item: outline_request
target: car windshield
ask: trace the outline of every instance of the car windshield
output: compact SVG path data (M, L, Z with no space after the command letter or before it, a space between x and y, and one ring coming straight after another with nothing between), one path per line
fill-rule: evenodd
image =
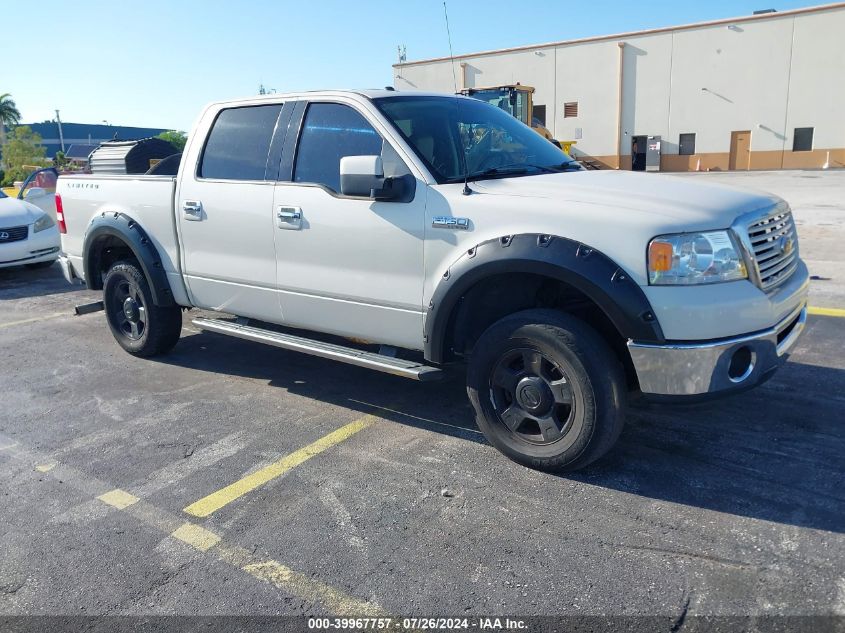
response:
M7 197L5 193L2 192L2 190L0 190L0 199L5 198Z
M553 144L503 110L482 101L463 97L402 95L374 99L375 104L397 129L428 168L439 183L461 182L467 175L471 180L532 175L575 168L579 164Z

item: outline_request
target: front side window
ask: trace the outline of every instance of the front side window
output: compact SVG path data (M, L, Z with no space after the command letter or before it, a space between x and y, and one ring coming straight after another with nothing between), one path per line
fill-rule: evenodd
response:
M374 99L376 105L409 144L439 183L460 182L466 175L472 179L532 175L564 170L579 166L557 147L511 115L499 108L478 100L464 97L403 96Z
M198 172L200 178L232 180L264 180L269 149L282 104L241 107L222 110L216 118L203 151Z
M308 106L302 128L297 153L294 174L294 182L320 184L335 192L340 192L340 159L346 156L369 156L382 154L383 139L361 114L350 106L334 103L314 103ZM389 171L385 164L385 172Z

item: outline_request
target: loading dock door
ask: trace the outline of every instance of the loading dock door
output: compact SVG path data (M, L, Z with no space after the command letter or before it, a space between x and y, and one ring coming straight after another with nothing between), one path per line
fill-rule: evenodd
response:
M751 131L748 130L744 131L731 131L731 139L729 159L729 170L746 170L750 169L750 145Z
M645 167L646 171L660 171L661 143L661 136L648 136L647 139L646 163Z

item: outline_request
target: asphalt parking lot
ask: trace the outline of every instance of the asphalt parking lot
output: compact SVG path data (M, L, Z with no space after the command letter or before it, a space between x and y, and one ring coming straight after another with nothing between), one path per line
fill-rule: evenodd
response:
M72 317L73 305L97 299L97 294L65 285L57 266L42 271L0 270L0 357L2 364L0 423L0 614L127 615L148 614L663 615L678 624L691 615L845 615L845 414L845 318L830 315L845 307L842 244L845 239L845 172L787 172L780 174L685 174L773 190L794 204L803 255L815 276L811 303L830 310L810 316L808 331L790 361L770 382L753 391L713 403L682 407L634 404L619 443L606 459L577 475L551 476L513 464L486 443L474 426L460 373L445 383L424 384L196 330L186 315L182 339L171 355L155 360L133 359L114 343L101 313Z

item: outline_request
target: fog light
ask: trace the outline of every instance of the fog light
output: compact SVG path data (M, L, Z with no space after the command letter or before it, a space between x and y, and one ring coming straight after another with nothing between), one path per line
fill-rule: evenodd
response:
M730 380L735 383L739 383L748 378L753 371L756 355L752 349L748 346L742 346L734 351L728 369L728 375Z

